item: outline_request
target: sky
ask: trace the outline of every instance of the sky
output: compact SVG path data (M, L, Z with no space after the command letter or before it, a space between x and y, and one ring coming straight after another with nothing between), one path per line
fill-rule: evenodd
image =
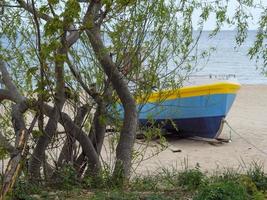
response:
M248 20L249 26L249 30L256 30L258 26L257 23L261 15L262 10L258 8L257 10L256 8L252 9L250 8L249 12L250 12L253 17L253 20ZM204 30L211 30L215 28L216 21L215 20L215 15L211 15L208 20L205 24L204 26ZM237 6L238 5L237 0L229 0L228 16L233 16L235 12L235 10ZM200 13L201 12L195 12L193 18L193 25L194 29L197 29L197 20ZM256 2L265 7L267 7L267 0L254 0L254 2ZM222 30L233 30L235 27L227 25L222 26ZM222 0L224 1L226 0Z

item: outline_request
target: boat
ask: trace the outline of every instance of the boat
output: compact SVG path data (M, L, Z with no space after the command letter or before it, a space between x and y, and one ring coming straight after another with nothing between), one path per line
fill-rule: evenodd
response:
M237 92L241 87L239 83L223 81L225 82L220 82L202 85L182 87L177 89L165 90L156 92L136 98L139 117L139 124L142 126L155 126L170 132L177 132L182 137L193 137L195 136L205 138L218 138L223 128L224 120L228 113L236 97Z

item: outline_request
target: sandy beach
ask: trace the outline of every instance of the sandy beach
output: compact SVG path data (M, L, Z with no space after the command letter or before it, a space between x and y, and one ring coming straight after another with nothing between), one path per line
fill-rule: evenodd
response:
M242 85L241 89L238 93L237 97L226 119L229 124L236 132L231 131L232 139L230 143L213 143L206 141L188 139L168 138L168 148L152 158L143 162L137 169L137 173L147 173L155 171L160 167L182 169L187 165L189 167L194 167L198 164L203 171L213 172L218 170L222 170L226 168L231 168L235 169L247 167L254 161L267 165L267 117L267 85ZM220 137L226 139L230 138L230 128L225 124L223 131ZM151 154L151 149L149 149L147 155ZM174 153L173 150L182 151Z
M146 159L159 150L154 146L159 146L156 141L153 141L146 150L146 153L144 157L145 161L142 161L137 168L137 164L134 165L134 171L138 174L144 174L153 173L160 168L174 168L178 170L184 169L186 166L191 167L199 165L201 170L211 173L215 171L221 171L227 168L239 169L243 167L249 167L249 164L255 161L260 162L265 165L267 165L267 96L267 85L242 85L241 90L239 91L235 101L226 119L229 124L237 133L231 132L231 143L211 143L210 140L180 139L176 137L168 137L167 140L168 148L149 159ZM108 150L109 137L108 136L102 151L103 159L108 163L113 162L114 160ZM230 128L225 124L220 138L230 139ZM141 146L143 148L144 146L142 142L137 140L137 148Z

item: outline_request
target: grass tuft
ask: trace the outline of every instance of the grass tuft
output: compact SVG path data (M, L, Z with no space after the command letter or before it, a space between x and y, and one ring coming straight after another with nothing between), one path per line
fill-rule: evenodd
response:
M223 172L210 176L202 172L198 166L192 169L187 167L184 171L179 171L175 168L169 169L164 168L152 175L136 177L129 181L125 187L118 187L113 183L111 170L104 171L93 179L85 176L83 182L78 180L72 166L66 166L58 170L57 180L52 187L44 184L42 188L29 184L28 180L19 179L16 184L13 193L10 195L11 199L21 199L30 200L38 198L39 199L64 199L73 200L71 199L114 200L168 200L177 199L184 200L188 199L199 200L262 200L267 199L267 177L264 172L263 166L257 163L253 163L249 169L244 173L231 169L226 170Z
M257 162L253 162L251 165L251 166L247 172L247 176L251 178L251 179L255 184L258 189L258 190L265 191L263 192L267 191L267 177L264 172L264 169L263 164Z
M205 181L205 175L201 172L199 168L194 168L196 169L186 169L185 171L178 173L178 177L177 178L178 182L178 186L180 186L190 191L195 190L197 190Z
M249 200L248 197L245 187L238 183L233 181L220 181L222 182L217 182L206 185L201 188L197 194L193 199L194 200Z

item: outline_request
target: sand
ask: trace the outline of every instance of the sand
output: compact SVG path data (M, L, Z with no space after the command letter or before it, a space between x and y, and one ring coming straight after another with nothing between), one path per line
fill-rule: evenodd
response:
M142 174L153 173L160 168L166 168L178 170L188 167L194 167L199 164L201 170L211 173L218 170L221 171L226 168L241 169L249 166L250 163L255 162L259 162L266 166L267 162L267 85L243 85L241 89L238 93L237 97L226 119L231 126L237 133L232 131L231 143L210 143L210 141L203 141L188 139L179 139L175 137L168 138L168 147L157 155L140 163L140 165L135 164L134 167L136 174ZM110 157L107 149L108 139L105 142L106 145L103 149L103 157L107 163L113 163L114 159ZM150 146L159 146L154 140L146 150L145 159L158 149ZM225 125L222 133L220 137L223 138L229 139L230 135L230 129ZM136 147L140 146L144 147L143 143L137 141ZM174 153L173 150L180 151ZM0 164L0 172L2 167Z
M229 124L236 132L236 133L232 131L231 143L211 143L208 141L203 141L188 139L168 138L168 148L152 158L141 163L141 164L137 169L137 173L147 173L152 172L161 167L167 168L182 169L186 167L194 167L198 164L203 171L213 172L218 170L220 171L226 169L241 169L248 168L252 162L256 162L267 165L267 157L267 85L243 85L226 119ZM220 137L228 139L230 136L230 129L226 124ZM171 150L175 150L182 151L175 153ZM147 151L151 153L151 148Z

